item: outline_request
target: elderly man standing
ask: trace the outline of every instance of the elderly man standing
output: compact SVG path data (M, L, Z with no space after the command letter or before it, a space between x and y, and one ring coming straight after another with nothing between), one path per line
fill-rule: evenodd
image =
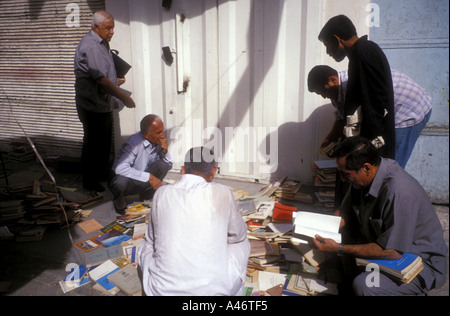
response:
M83 187L88 190L101 192L105 190L100 181L108 179L110 168L110 158L113 128L113 118L112 114L114 98L119 98L128 108L135 108L135 102L117 86L125 82L125 78L117 78L116 71L109 45L114 32L114 18L107 11L98 11L93 16L91 29L80 41L75 54L74 62L76 105L80 121L83 125L84 132L82 154L82 165Z
M138 251L138 262L143 275L143 287L147 295L192 295L196 296L241 295L243 290L250 247L246 232L246 226L239 212L233 194L227 186L212 182L217 170L214 154L210 150L203 147L197 147L188 151L182 171L183 175L178 183L161 187L154 196L147 233Z
M114 198L113 202L117 213L122 214L127 206L126 195L139 194L142 200L152 199L156 190L162 185L162 181L168 172L172 167L172 160L168 151L168 142L164 133L164 124L159 116L153 114L149 114L142 119L140 123L140 132L130 136L122 146L117 155L113 166L114 176L110 183L110 188L113 194Z

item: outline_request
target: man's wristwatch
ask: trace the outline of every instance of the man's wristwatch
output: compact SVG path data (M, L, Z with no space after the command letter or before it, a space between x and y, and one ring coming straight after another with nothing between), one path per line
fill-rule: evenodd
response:
M344 255L343 254L343 243L340 243L337 255L340 256Z

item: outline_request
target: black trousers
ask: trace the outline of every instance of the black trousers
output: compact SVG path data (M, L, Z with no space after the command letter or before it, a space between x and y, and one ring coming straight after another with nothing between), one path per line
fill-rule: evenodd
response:
M126 196L137 194L139 194L141 200L148 200L153 198L155 191L148 181L147 182L143 182L120 175L115 175L110 183L110 189L113 194L113 203L116 210L124 210L127 206ZM172 166L166 162L164 160L160 159L151 164L146 171L158 178L162 181Z
M99 181L107 181L111 168L111 162L110 158L112 146L113 120L112 112L102 113L90 112L85 110L78 106L77 108L80 121L83 125L84 134L81 160L82 168L83 184L86 185L99 183Z

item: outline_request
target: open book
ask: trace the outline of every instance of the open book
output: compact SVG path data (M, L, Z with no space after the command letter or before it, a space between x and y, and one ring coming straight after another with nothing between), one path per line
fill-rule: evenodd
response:
M310 212L298 211L295 217L293 236L294 237L300 240L302 240L306 243L311 240L316 236L314 235L319 235L324 238L330 238L334 240L338 243L341 243L341 234L339 233L339 229L341 217L337 216L323 214Z

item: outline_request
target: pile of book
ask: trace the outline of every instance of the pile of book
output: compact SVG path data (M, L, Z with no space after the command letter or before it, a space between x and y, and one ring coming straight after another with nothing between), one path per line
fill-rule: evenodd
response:
M408 283L412 280L422 271L423 267L423 262L421 257L415 254L407 253L403 253L402 258L395 260L376 260L360 258L356 258L357 265L362 266L366 266L370 264L374 265L379 268L379 270L387 274L397 280L403 283Z
M45 180L35 180L28 185L23 186L20 195L17 191L14 195L14 199L7 200L0 203L0 224L7 226L16 237L16 241L37 241L41 239L48 225L62 227L75 223L81 220L79 210L99 201L103 198L103 196L92 192L86 193L81 193L75 192L69 188L60 188L55 186L53 182Z
M316 295L337 295L337 286L335 282L325 282L326 274L317 271L319 265L328 259L325 255L318 256L317 251L309 246L308 242L317 232L328 237L325 233L329 226L327 222L329 215L325 215L299 211L296 207L285 205L268 197L260 197L253 200L255 207L249 212L242 210L243 218L247 225L250 244L250 255L247 268L247 279L243 295L284 295L303 295L307 296ZM339 222L333 217L331 222L339 227ZM303 241L298 238L307 236L307 240ZM316 226L314 221L320 221ZM335 228L330 233L337 232ZM325 223L323 227L319 223Z
M0 201L0 223L7 223L16 220L18 220L24 216L26 212L26 209L22 202L24 201L22 200L17 200L16 199L12 200Z
M142 296L142 286L135 266L124 261L116 260L115 261L108 259L98 266L88 267L85 265L75 265L65 279L59 282L62 290L65 293L69 292L93 281L93 289L97 290L102 293L113 296L121 291L129 296Z
M89 283L93 282L93 289L107 295L115 295L122 291L125 295L138 296L142 295L142 285L137 273L137 257L136 259L137 248L144 238L148 223L148 216L151 205L149 201L143 201L129 206L126 210L126 214L122 216L117 216L116 220L103 227L94 219L83 221L77 224L85 233L94 235L73 244L76 248L81 250L85 264L75 267L60 284L62 291L66 293Z
M290 180L285 180L274 193L275 198L279 200L297 201L307 203L313 203L312 197L308 194L300 192L301 182Z
M319 189L315 192L315 196L317 200L318 206L324 209L332 209L334 205L335 191L337 171L336 162L335 160L320 160L318 161L314 161L312 169L313 169L314 185Z
M24 141L16 140L17 141L13 141L9 144L11 149L8 153L8 157L13 160L23 162L31 160L35 158L35 154L32 148L28 142Z
M335 160L319 160L314 162L312 167L314 178L314 185L321 187L331 187L331 188L335 187L337 168Z

